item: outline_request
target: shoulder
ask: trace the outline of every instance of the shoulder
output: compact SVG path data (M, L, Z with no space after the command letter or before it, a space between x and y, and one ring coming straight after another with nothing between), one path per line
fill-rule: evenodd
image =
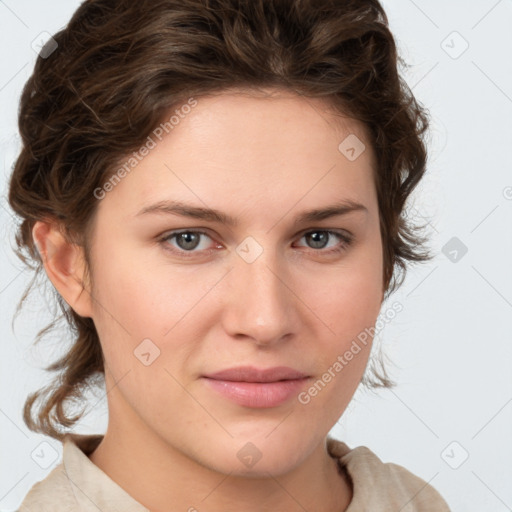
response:
M68 512L74 510L76 505L72 488L66 473L63 462L61 462L42 480L33 485L23 500L16 512Z
M16 512L71 512L79 509L80 496L76 496L83 487L80 478L84 472L86 477L94 476L87 467L86 453L90 452L103 436L93 435L68 434L63 441L63 460L50 471L44 479L35 483L30 489L19 506Z
M344 443L332 438L327 438L327 446L330 454L338 459L352 480L353 490L353 498L347 512L352 512L358 510L370 510L374 511L397 510L404 512L449 512L449 507L437 490L424 480L412 473L404 467L394 463L384 463L378 456L365 446L361 446L351 449Z

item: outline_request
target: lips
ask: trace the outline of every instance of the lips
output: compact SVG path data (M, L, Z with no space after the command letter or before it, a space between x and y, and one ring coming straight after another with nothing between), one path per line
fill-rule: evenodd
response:
M245 366L223 370L203 376L204 383L212 390L238 405L253 408L267 408L276 407L290 401L295 396L304 388L310 377L302 372L289 367L282 366L265 369L260 369Z
M309 376L290 367L282 366L265 369L259 369L248 366L243 366L224 370L214 373L205 375L205 377L216 380L243 382L257 382L264 383L281 381L286 380L295 380L305 378Z

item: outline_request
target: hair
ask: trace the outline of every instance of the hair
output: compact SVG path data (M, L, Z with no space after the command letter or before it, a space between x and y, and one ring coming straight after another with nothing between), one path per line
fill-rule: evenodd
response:
M363 123L376 156L374 179L377 192L383 253L385 299L404 281L407 262L427 261L432 257L423 245L426 241L405 215L406 200L425 173L427 156L424 138L429 125L427 112L417 101L397 69L406 63L400 57L385 13L378 0L144 0L87 0L80 5L65 28L53 35L55 49L44 47L21 94L18 122L22 145L9 182L9 205L22 220L16 228L16 254L34 273L17 307L16 316L44 266L31 233L36 220L56 222L68 240L82 247L90 269L90 229L98 204L94 191L106 183L124 157L140 147L173 107L185 104L190 97L199 97L234 88L253 90L270 87L288 90L307 98L322 98L340 114ZM52 287L52 294L63 313L36 335L36 342L63 319L74 335L68 351L45 370L58 372L51 384L27 396L22 416L29 429L59 439L83 416L83 411L72 417L66 407L82 400L87 389L104 378L104 363L99 338L92 319L79 316ZM380 360L361 381L369 388L394 386ZM41 402L33 416L36 401Z

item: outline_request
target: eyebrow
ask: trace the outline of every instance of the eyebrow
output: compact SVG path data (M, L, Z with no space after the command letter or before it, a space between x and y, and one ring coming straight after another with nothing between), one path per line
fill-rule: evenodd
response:
M183 216L201 220L220 223L233 227L238 225L237 219L221 211L209 208L193 206L183 202L174 200L163 200L143 208L135 215L136 217L147 214L170 214ZM349 200L345 200L322 208L318 208L305 211L298 215L293 223L296 225L309 222L320 221L336 216L345 215L349 213L358 211L368 213L368 209L362 204Z

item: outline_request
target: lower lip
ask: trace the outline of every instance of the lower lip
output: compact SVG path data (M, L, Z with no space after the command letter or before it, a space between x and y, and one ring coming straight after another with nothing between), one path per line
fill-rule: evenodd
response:
M298 394L300 390L309 379L308 378L264 383L245 382L216 380L209 378L204 379L213 389L238 404L243 406L255 408L267 408L279 406Z

